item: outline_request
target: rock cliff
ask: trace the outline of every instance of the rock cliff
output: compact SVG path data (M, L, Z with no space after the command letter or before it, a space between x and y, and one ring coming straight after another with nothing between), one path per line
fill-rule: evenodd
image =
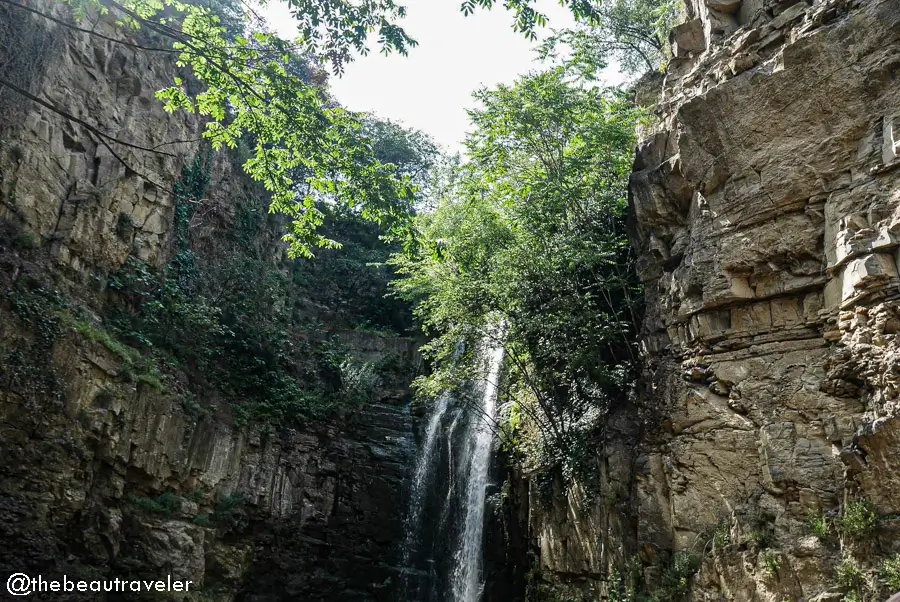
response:
M351 330L335 319L330 333L359 361L390 363L398 379L379 388L373 401L352 414L304 428L239 427L224 403L203 409L181 384L187 377L174 362L163 372L138 373L150 362L113 338L100 314L110 278L130 257L158 269L171 259L175 246L177 207L171 192L182 168L201 152L199 123L190 116L168 116L153 95L169 79L173 65L167 53L152 53L82 33L8 5L1 9L3 57L19 59L0 61L2 78L37 98L31 103L6 86L0 96L0 223L0 480L0 570L45 576L191 579L197 589L184 600L392 600L391 584L396 581L396 542L402 541L402 497L414 437L407 385L419 361L414 340ZM254 193L224 156L211 158L210 192L191 227L196 247L216 243L236 219L235 197ZM65 17L59 4L49 1L32 5ZM116 29L101 19L94 32L113 37ZM52 599L97 600L97 594L75 594ZM335 308L322 308L318 316L331 319ZM154 45L150 35L139 44ZM35 52L12 55L12 49Z
M885 562L900 551L900 273L900 0L687 0L685 22L672 30L672 57L657 96L654 120L637 151L631 183L631 232L647 302L642 338L645 366L630 404L613 410L597 450L597 483L555 483L557 495L546 495L532 475L517 473L490 498L487 597L505 600L551 588L555 594L632 601L643 590L656 591L660 600L812 602L886 599ZM0 565L4 572L152 577L167 573L202 585L188 600L394 600L404 484L414 437L405 384L417 361L414 340L347 330L328 306L313 317L337 321L332 331L356 357L373 363L388 359L404 375L378 390L376 399L351 416L310 426L273 430L239 425L224 403L206 412L184 394L185 366L169 365L167 388L141 358L109 336L97 300L112 295L107 284L129 257L162 269L176 250L178 207L171 193L180 172L201 150L196 119L165 114L153 96L173 69L167 58L66 28L7 5L0 10L0 47L28 49L0 64L0 76L36 99L27 103L7 86L0 90L0 265ZM212 245L237 220L236 193L254 194L224 157L210 161L211 192L193 232L196 246ZM101 20L97 32L113 33Z
M900 313L897 263L900 234L900 4L897 0L737 1L688 0L686 21L671 32L672 56L654 113L658 119L638 148L630 188L633 240L648 301L642 343L646 362L633 407L614 413L599 453L603 492L597 503L580 504L575 493L549 507L531 498L529 518L545 579L609 592L623 575L664 588L673 576L696 574L690 584L693 600L773 601L882 600L888 597L884 562L898 551L900 417L897 398Z

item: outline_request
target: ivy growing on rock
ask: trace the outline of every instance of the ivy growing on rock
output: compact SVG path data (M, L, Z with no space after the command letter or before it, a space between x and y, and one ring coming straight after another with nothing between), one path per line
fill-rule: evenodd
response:
M188 376L181 386L189 413L201 417L210 413L203 408L217 399L227 399L237 423L257 422L279 424L320 419L331 412L370 401L382 378L375 366L356 360L316 319L323 306L309 308L309 296L348 309L344 317L367 323L384 319L378 303L369 306L367 297L337 288L332 298L319 297L346 274L315 270L308 262L280 261L277 236L281 223L268 218L263 205L251 195L237 199L225 235L213 240L194 240L192 221L198 200L209 194L210 155L203 154L184 168L175 199L174 247L172 259L161 271L131 256L109 279L109 289L113 292L107 311L109 321L119 336L128 343L157 353L162 361ZM358 286L367 281L383 294L387 289L386 277L360 263ZM372 260L379 254L382 262L389 252L375 232L372 236ZM352 228L337 231L352 250L360 243ZM325 206L322 213L333 216L336 224L355 224L355 216L336 214ZM340 255L342 261L352 263L356 257Z

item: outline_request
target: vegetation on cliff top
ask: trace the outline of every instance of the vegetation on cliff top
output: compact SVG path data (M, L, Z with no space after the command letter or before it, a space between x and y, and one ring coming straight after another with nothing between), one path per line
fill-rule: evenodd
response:
M433 339L424 349L437 368L417 383L425 397L434 398L442 389L463 393L463 383L472 380L477 364L474 351L479 340L491 334L493 325L504 321L508 370L503 389L511 415L505 429L506 440L543 466L561 468L567 476L589 463L578 460L601 415L625 397L635 366L635 335L640 313L640 294L625 233L626 188L638 112L617 92L571 84L566 69L558 67L525 75L510 86L481 91L477 96L484 108L470 112L475 129L466 142L471 161L459 168L434 213L417 218L421 244L414 254L395 256L394 263L403 278L394 283L401 295L415 304L416 317ZM462 357L456 352L459 341L470 343Z

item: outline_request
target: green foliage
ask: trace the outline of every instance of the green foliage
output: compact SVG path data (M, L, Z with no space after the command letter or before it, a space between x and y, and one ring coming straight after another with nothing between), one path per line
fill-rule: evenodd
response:
M403 278L395 284L400 295L416 304L414 313L433 340L423 349L435 366L433 374L417 382L421 396L434 396L444 389L457 391L479 374L478 341L502 336L507 358L507 373L502 394L540 431L531 456L546 466L558 466L567 477L595 464L590 454L594 433L607 409L624 399L633 373L640 290L633 273L624 224L627 176L630 170L636 113L612 92L569 85L560 69L529 74L512 85L477 93L483 108L470 114L476 130L466 140L471 160L442 193L437 212L417 218L422 243L413 253L392 259ZM505 324L504 334L497 333L495 324ZM469 344L459 353L460 340Z
M551 58L561 62L569 72L580 78L591 81L596 79L600 70L606 67L611 59L615 60L622 70L632 74L663 68L668 58L668 33L676 23L683 6L682 0L610 0L601 4L597 10L597 16L592 22L557 32L541 44L540 54L544 59Z
M226 37L233 38L242 35L248 30L259 30L263 24L257 21L256 15L252 13L248 14L242 0L187 0L188 2L202 7L210 12L211 16L218 18L220 24L226 29Z
M806 525L810 532L823 541L830 539L831 535L832 522L828 517L811 512L810 512L807 518Z
M768 547L771 541L771 535L769 530L760 528L750 528L745 533L746 541L760 548L764 548Z
M394 51L404 54L417 43L395 22L406 15L405 8L390 0L366 0L362 2L336 1L324 5L313 0L288 0L292 14L298 22L299 32L307 50L331 62L337 69L350 60L352 51L364 54L368 52L367 37L376 32L382 52L387 53ZM534 8L535 0L509 0L502 5L514 15L513 30L524 33L530 40L536 37L535 29L548 23L548 17ZM559 3L571 10L576 19L583 20L594 18L596 11L593 4L576 0L564 0ZM463 0L459 6L464 15L470 15L478 8L490 9L495 4L494 0Z
M52 369L48 368L52 361L52 351L61 334L73 334L79 339L101 345L118 360L120 373L126 380L139 385L146 385L160 391L166 391L164 378L157 368L154 358L126 344L105 328L88 317L82 307L74 307L71 301L57 290L25 274L5 297L9 307L22 326L33 333L33 340L21 342L14 351L0 356L0 379L6 378L6 389L16 391L31 402L43 398L61 402L64 388ZM95 400L103 406L113 395L108 391L101 391Z
M879 567L879 571L882 581L886 584L890 591L895 592L900 591L900 553L895 553L893 556L883 561Z
M343 242L340 250L324 249L311 260L295 263L290 276L292 286L302 289L307 302L329 308L339 308L340 314L334 318L343 326L359 331L383 335L408 332L413 327L408 304L390 294L390 284L395 278L394 269L386 263L391 253L401 249L399 244L382 241L379 228L353 213L337 207L322 207L327 219L323 229L330 237Z
M628 560L623 570L611 570L608 582L608 592L609 602L635 602L648 600L649 595L646 591L643 572L643 566L638 556L632 556Z
M162 272L132 257L110 278L109 289L115 293L107 310L116 332L130 344L155 353L188 374L188 390L181 392L184 411L198 419L210 415L210 398L219 396L231 401L235 422L280 424L317 419L333 411L371 401L381 378L374 366L354 360L345 349L305 318L300 303L320 301L322 306L343 306L345 317L363 322L386 321L389 326L403 323L403 309L397 300L381 301L391 275L364 262L386 258L389 251L372 226L352 214L326 211L335 218L329 227L347 241L350 254L320 257L310 263L276 263L275 234L278 224L270 224L262 207L247 199L238 202L230 230L210 248L193 240L191 224L198 200L204 197L209 183L208 160L200 157L184 168L175 207L175 255ZM337 263L347 267L330 272L326 267Z
M650 602L679 602L685 600L689 594L691 578L700 569L700 558L696 555L689 552L675 552L669 564L663 571L659 588L653 594Z
M775 578L778 576L778 572L780 568L780 557L776 552L770 551L764 551L760 553L759 562L764 574L769 578Z
M718 551L723 549L732 543L731 531L729 523L724 522L717 525L713 534L713 538L712 538L714 549Z
M340 364L343 388L348 400L352 403L362 404L374 401L374 394L380 383L380 379L374 364L351 358L346 358Z
M861 597L863 591L866 585L866 580L864 571L857 561L851 558L845 558L835 569L835 578L837 585L846 591L848 595L844 601L850 600L850 596Z
M211 527L215 524L208 514L199 514L192 519L192 522L196 525L203 527Z
M135 225L132 216L124 212L120 212L117 219L116 229L116 233L119 239L128 243L132 238L135 230Z
M847 503L840 523L842 532L849 537L859 540L870 538L876 533L878 527L879 521L877 510L873 503L867 499L854 500Z
M273 194L270 210L288 216L293 226L286 236L292 256L311 256L312 246L336 247L339 243L316 232L325 218L316 201L331 199L359 211L360 215L385 227L404 227L415 190L408 176L398 175L396 167L377 160L357 116L334 104L322 90L297 76L298 48L264 31L235 33L223 25L219 17L203 6L172 0L124 0L106 5L96 0L68 0L82 15L89 8L114 13L123 25L146 29L172 39L179 67L187 67L200 86L189 86L183 77L174 77L173 85L156 93L169 113L181 110L202 116L206 122L204 136L215 149L235 149L241 140L254 147L243 165L244 171ZM319 32L365 37L371 18L381 19L396 15L388 0L359 6L341 2L325 5L315 2L293 2L310 52L319 48ZM326 53L340 65L349 40L342 38L325 42ZM384 22L382 29L389 47L401 49L406 38L396 33L399 29ZM331 20L339 17L361 20L352 24Z
M243 165L244 171L272 192L271 211L284 214L292 221L292 229L286 236L292 256L311 256L311 247L335 247L339 244L318 232L325 218L317 202L327 198L358 211L363 218L399 232L405 228L416 189L409 175L398 171L396 164L379 161L358 117L333 103L325 92L298 73L297 65L323 59L339 73L355 52L367 52L367 37L376 31L382 51L403 53L416 42L396 23L405 15L405 8L390 0L336 1L324 3L313 0L287 0L301 37L292 44L260 29L241 28L235 18L241 10L230 1L224 9L212 10L212 2L184 2L180 0L65 0L83 20L90 11L113 15L122 27L148 30L172 41L178 67L189 69L190 78L173 77L173 85L156 93L168 112L182 110L205 118L204 136L216 148L235 149L242 140L254 149ZM514 28L533 38L535 26L546 24L546 17L532 8L533 0L510 0L504 5L515 14ZM565 4L582 20L595 17L594 6L581 0L565 0ZM480 7L491 7L494 0L465 0L460 7L466 15Z
M67 303L63 296L56 290L39 281L26 277L17 281L15 287L7 293L6 299L12 311L22 325L32 331L35 336L35 351L41 353L48 354L60 333L60 311L66 307Z
M197 419L202 419L210 415L210 409L202 404L194 393L189 390L182 395L182 408L184 409L185 413Z
M181 508L181 501L179 497L171 492L165 492L154 498L130 496L127 499L131 505L141 512L148 515L155 515L165 517L170 517Z
M202 502L205 497L207 493L205 488L201 485L196 487L190 491L186 493L185 498L193 502L198 503Z
M247 501L243 494L239 492L233 492L233 493L221 495L218 499L212 516L210 517L213 522L230 526L238 526L244 523L246 518L246 505Z
M381 161L395 166L398 174L407 177L420 190L427 189L430 185L429 172L439 159L439 151L433 140L425 133L388 120L382 120L373 115L363 115L363 132L372 143L373 154Z
M135 383L149 386L159 391L165 392L166 388L160 373L153 358L144 356L136 349L123 343L102 327L86 319L76 318L68 313L62 312L58 315L62 324L88 341L99 343L114 355L121 363L121 371L124 376Z
M68 305L66 299L55 289L25 274L16 281L14 287L5 295L4 304L17 320L32 335L14 340L11 348L0 347L0 379L7 394L14 393L30 407L36 407L40 403L62 404L64 397L64 385L52 369L48 369L52 358L53 348L61 332L60 315Z
M13 246L18 249L24 251L32 251L40 247L40 239L35 235L31 233L23 231L19 231L16 235L12 242Z

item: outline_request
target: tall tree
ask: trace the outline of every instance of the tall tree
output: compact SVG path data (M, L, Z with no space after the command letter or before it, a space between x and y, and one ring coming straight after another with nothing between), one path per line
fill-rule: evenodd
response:
M614 93L569 84L562 68L526 75L512 85L477 93L484 108L470 113L475 129L466 142L471 161L463 167L460 182L452 188L434 214L417 218L424 243L415 255L394 258L403 278L396 285L400 293L416 304L416 315L433 339L426 350L437 366L433 374L418 383L429 396L444 388L457 388L472 376L474 357L454 353L461 339L472 343L492 333L491 324L506 323L504 341L511 368L506 393L541 431L542 449L563 463L579 436L596 424L595 419L624 396L633 365L635 330L640 311L638 287L629 264L631 259L624 228L627 177L630 170L636 112Z

